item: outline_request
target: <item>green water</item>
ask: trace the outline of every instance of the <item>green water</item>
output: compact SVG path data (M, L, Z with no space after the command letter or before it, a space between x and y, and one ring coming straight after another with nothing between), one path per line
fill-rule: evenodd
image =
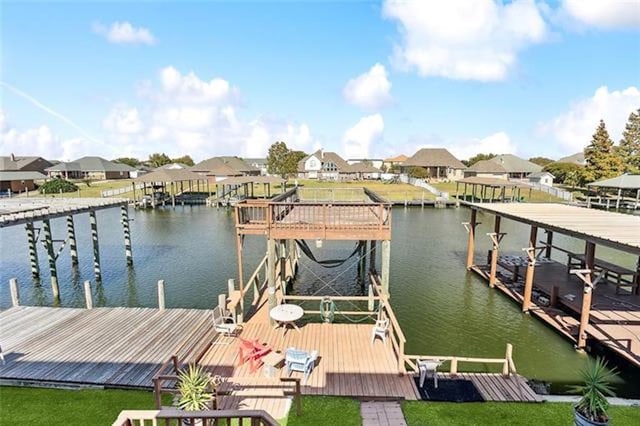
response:
M577 353L569 342L537 320L521 313L518 306L465 269L467 235L461 223L469 220L469 209L445 209L395 208L393 214L390 284L393 308L407 338L406 352L415 354L452 355L484 357L503 357L507 341L514 345L514 358L519 374L552 383L553 392L559 392L579 379L579 371L587 362L589 356ZM234 221L230 211L197 206L131 212L134 261L134 269L126 268L119 210L103 211L98 214L103 283L96 286L95 304L102 306L156 306L156 284L160 278L166 281L167 307L208 308L216 304L218 294L225 291L227 279L237 276ZM0 229L0 306L5 309L10 303L7 281L12 277L18 277L22 304L52 306L46 252L39 245L39 257L42 274L41 283L31 280L25 232L21 226ZM80 215L75 222L81 261L77 269L71 267L67 247L57 261L62 306L83 306L82 281L93 280L90 234L87 215ZM356 281L355 257L338 268L326 270L304 259L292 291L303 294L360 294L362 290ZM501 247L504 253L520 254L528 238L528 227L503 219L502 230L508 233ZM311 241L310 246L318 259L344 258L352 252L354 244L344 242L325 242L320 249ZM249 275L266 251L266 243L263 237L246 237L245 276ZM626 367L621 372L618 394L640 397L640 371ZM479 220L485 222L478 227L477 255L479 261L491 245L486 233L492 231L493 218L480 215ZM635 260L616 251L598 248L597 256L631 267ZM553 243L573 250L582 249L579 241L555 234ZM66 228L64 220L53 220L54 239L65 239ZM558 260L564 261L562 254L558 252Z

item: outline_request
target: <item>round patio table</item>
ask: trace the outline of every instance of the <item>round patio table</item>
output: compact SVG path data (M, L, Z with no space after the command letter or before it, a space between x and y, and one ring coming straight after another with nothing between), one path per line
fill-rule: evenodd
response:
M283 327L283 336L286 332L287 326L290 326L294 328L299 332L300 331L295 322L303 316L304 312L300 306L292 304L280 304L270 310L270 317L278 322L279 326Z

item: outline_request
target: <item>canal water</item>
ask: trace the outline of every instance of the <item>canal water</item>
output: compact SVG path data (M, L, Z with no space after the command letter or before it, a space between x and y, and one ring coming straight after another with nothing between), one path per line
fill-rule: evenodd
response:
M451 355L483 357L503 357L507 341L514 345L514 359L519 373L529 378L551 383L551 391L558 394L579 381L579 373L589 359L588 355L577 353L569 342L539 321L520 312L520 307L498 292L490 290L484 282L465 269L467 235L461 223L469 220L469 209L394 208L393 215L390 284L393 308L407 338L406 352L416 354ZM143 211L130 210L134 265L131 269L126 266L119 208L97 212L103 280L101 284L94 283L92 252L87 214L76 216L76 230L79 252L79 266L72 269L67 246L63 248L57 262L62 306L81 307L84 302L82 282L89 279L94 287L94 304L98 306L157 306L157 280L165 279L167 307L210 308L216 304L218 294L226 291L227 279L237 275L233 211L200 206L186 206ZM0 309L10 306L8 280L15 277L19 280L21 303L28 305L53 305L45 249L39 242L38 251L42 282L36 282L31 278L25 230L20 226L0 229ZM290 291L301 294L359 294L363 291L358 283L354 256L338 268L325 269L305 258L301 261L300 272ZM508 234L501 245L503 253L521 254L528 239L528 227L503 219L502 230ZM311 240L309 246L318 260L347 258L354 248L354 243L325 241L320 248ZM622 367L616 387L619 395L640 398L640 370ZM245 278L249 276L266 250L265 238L252 236L245 239ZM476 250L477 260L485 257L491 243L485 233L492 231L493 217L480 214ZM605 248L598 248L597 256L632 267L636 259ZM555 234L554 244L576 251L582 250L581 242ZM66 225L63 219L52 220L54 239L65 240ZM338 321L358 320L337 315ZM339 305L342 309L355 310L354 306ZM557 259L564 262L563 253L556 253Z

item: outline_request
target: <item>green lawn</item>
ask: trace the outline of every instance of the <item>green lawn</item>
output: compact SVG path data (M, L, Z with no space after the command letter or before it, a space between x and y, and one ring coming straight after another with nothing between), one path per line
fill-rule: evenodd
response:
M153 393L144 391L104 390L67 390L34 388L0 387L0 425L13 425L17 424L32 425L73 425L77 424L110 425L115 421L120 412L125 409L154 409Z
M535 424L549 426L560 425L564 426L573 424L573 412L572 405L568 403L542 403L538 404L530 403L445 403L414 401L403 402L403 411L409 426L427 425L432 426L458 425L479 426L489 425L522 426ZM640 425L640 408L634 407L610 407L609 413L614 425Z
M546 202L555 203L564 202L559 198L555 197L547 193L535 190L531 190L531 197L529 197L529 188L522 188L520 193L525 202ZM448 192L451 198L455 197L456 191L456 182L449 182L447 183L435 183L431 185L443 192ZM463 196L464 184L459 184L459 195ZM467 193L471 195L471 187L467 184ZM507 197L511 195L511 190L507 188ZM491 197L491 192L487 189L487 197ZM476 195L481 191L478 189ZM496 198L498 193L496 189Z
M354 399L342 397L304 396L302 399L302 415L296 416L294 406L290 411L288 418L280 423L283 425L290 426L334 425L347 426L361 426L360 403Z

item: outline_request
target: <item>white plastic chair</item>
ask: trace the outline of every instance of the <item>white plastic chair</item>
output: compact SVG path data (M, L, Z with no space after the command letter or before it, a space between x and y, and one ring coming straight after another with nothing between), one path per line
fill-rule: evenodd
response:
M214 327L217 332L222 334L226 336L235 336L240 330L242 326L237 324L234 319L232 315L225 315L222 308L220 306L216 306L213 310L212 315L213 319Z
M380 337L385 344L389 331L389 318L384 319L378 319L375 324L372 330L371 340L371 344L373 344L376 337Z
M435 359L437 360L418 360L417 363L420 375L419 383L421 388L423 385L428 373L432 373L434 380L434 388L438 388L437 368L442 364L442 361Z

